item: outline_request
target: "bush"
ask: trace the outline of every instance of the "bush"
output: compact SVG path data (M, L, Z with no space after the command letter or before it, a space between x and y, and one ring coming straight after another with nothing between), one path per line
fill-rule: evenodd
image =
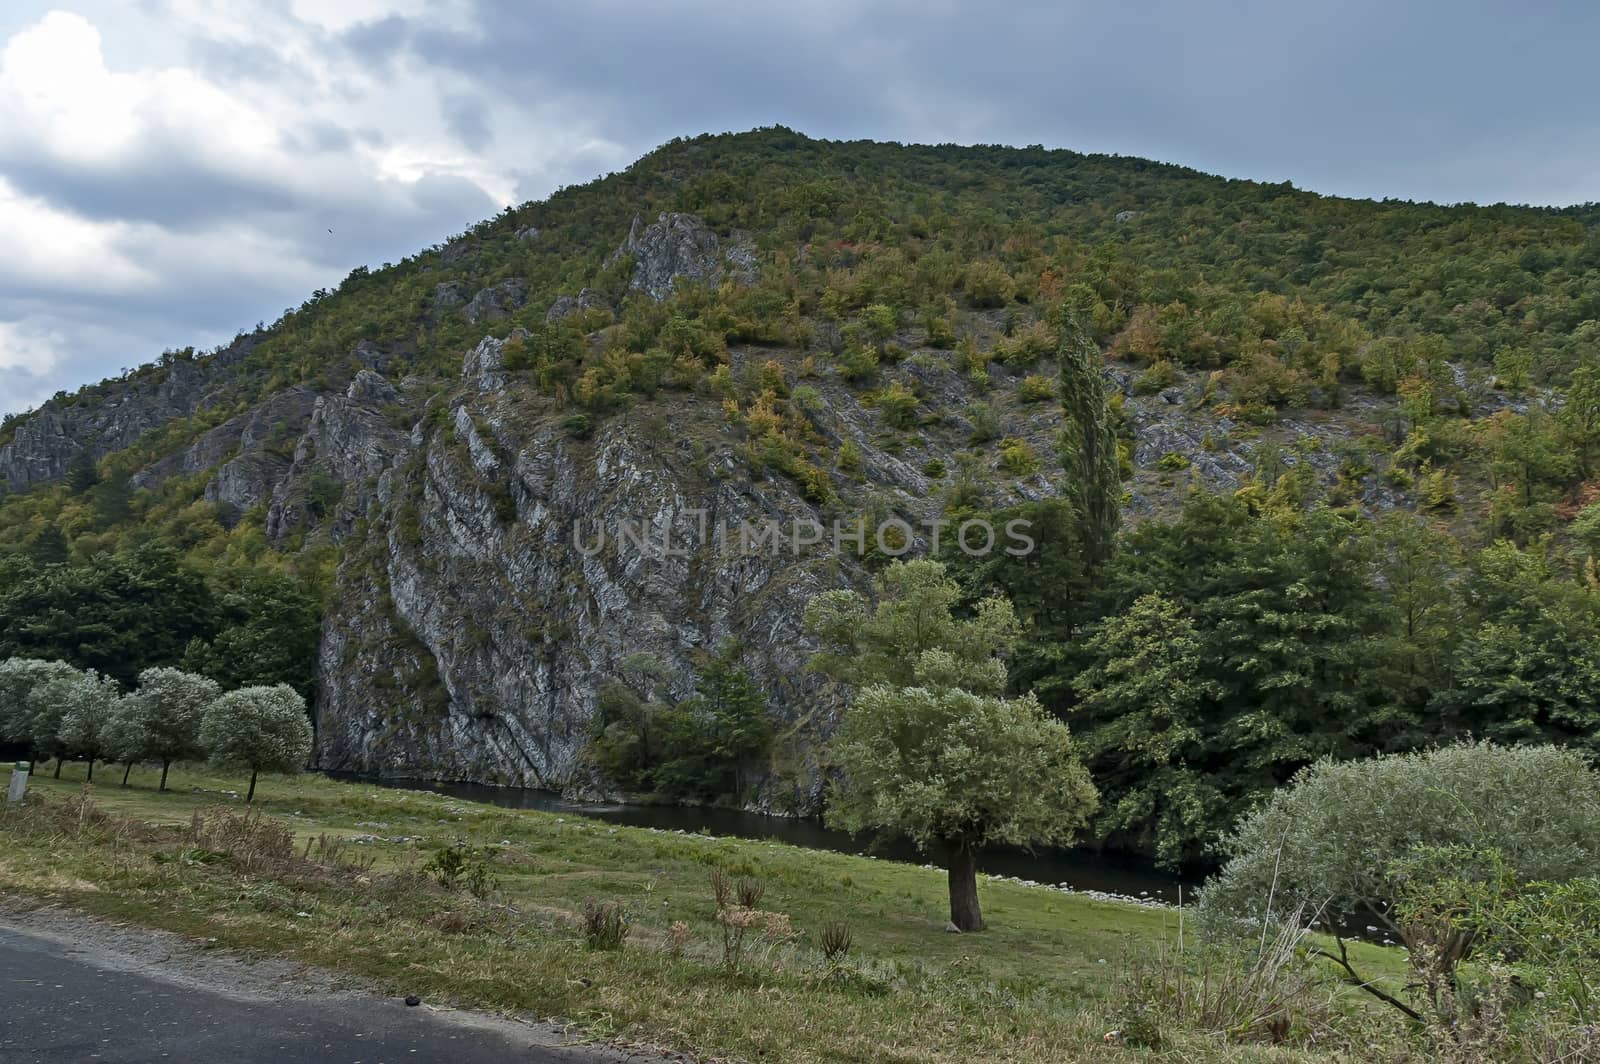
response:
M1003 306L1010 300L1014 291L1013 281L1003 266L992 258L974 262L968 266L963 278L963 285L967 298L975 308L995 308Z
M1025 403L1032 403L1048 400L1054 397L1056 393L1055 382L1050 378L1039 375L1030 375L1023 378L1019 386L1018 393L1020 400Z
M993 349L994 359L1008 366L1024 368L1034 365L1042 358L1052 356L1058 348L1059 338L1055 331L1046 322L1036 321L1015 330L1012 334L997 341Z
M582 911L582 930L587 947L593 950L610 951L619 949L631 931L631 923L623 907L617 902L598 902L587 900Z
M900 381L893 381L889 387L877 393L874 399L874 404L883 415L885 422L895 428L907 429L915 426L918 397Z
M494 849L487 847L474 847L459 841L448 846L437 849L421 870L432 878L444 889L452 891L464 890L480 899L486 898L498 888L498 882L492 871L492 864L496 855Z
M1170 387L1176 382L1177 376L1176 369L1170 361L1162 359L1153 363L1135 379L1133 386L1136 393L1143 395L1156 393Z
M1578 753L1551 746L1503 747L1488 743L1462 744L1422 752L1343 762L1325 759L1303 770L1264 806L1250 814L1226 843L1229 862L1201 893L1202 913L1223 920L1284 920L1305 911L1325 911L1330 921L1375 918L1418 956L1447 951L1450 971L1471 952L1473 933L1449 926L1449 911L1439 908L1430 919L1406 920L1399 909L1429 882L1487 883L1508 875L1513 882L1566 882L1587 874L1600 847L1600 822L1592 813L1600 803L1600 778ZM1415 1011L1375 990L1352 970L1341 946L1339 954L1326 954L1356 984L1415 1017ZM1478 858L1492 852L1505 872L1491 872L1497 865Z
M970 405L967 411L967 417L970 428L968 439L970 444L975 446L995 440L1001 436L1002 428L999 416L988 403L977 402Z
M1008 437L1001 443L999 457L1000 467L1011 476L1018 477L1030 475L1040 469L1040 461L1025 441L1016 437Z

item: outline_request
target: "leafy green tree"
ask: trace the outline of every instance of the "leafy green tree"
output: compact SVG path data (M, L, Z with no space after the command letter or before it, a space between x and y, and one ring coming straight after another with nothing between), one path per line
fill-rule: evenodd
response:
M1389 691L1391 699L1402 707L1424 706L1433 692L1449 684L1452 651L1464 620L1464 606L1454 577L1461 567L1461 550L1455 538L1414 515L1398 512L1381 521L1375 531L1375 578L1386 593L1379 607L1387 614L1378 643L1376 666L1384 670L1381 685ZM1428 737L1414 733L1398 737L1399 742L1421 745Z
M198 738L213 764L223 769L248 769L251 775L246 801L252 801L259 772L294 773L302 770L312 754L313 737L304 699L288 684L242 688L220 696L206 709Z
M702 747L712 770L703 773L704 783L718 794L742 796L757 771L764 765L773 741L772 719L766 697L738 662L740 650L736 643L728 643L716 655L699 676L696 695L678 707L697 721L700 734L694 745ZM662 770L670 771L670 762Z
M966 688L981 693L999 693L1004 688L1005 670L998 656L1012 650L1021 632L1009 601L995 596L979 602L972 617L958 620L953 613L962 591L940 562L926 560L892 563L874 579L875 604L853 590L834 590L817 595L805 606L804 627L821 641L825 648L812 659L813 667L842 682L862 688L875 682L908 687L914 683L916 664L923 650L946 650L970 667Z
M959 620L951 614L960 589L936 561L894 562L877 580L878 603L871 607L853 591L828 592L814 598L806 609L806 627L830 648L814 657L814 666L857 686L834 741L831 754L841 774L830 792L828 820L850 831L881 830L907 835L924 848L940 851L947 864L951 923L960 931L983 928L976 878L977 851L991 843L1024 846L1066 844L1093 814L1098 797L1065 726L1048 715L1033 696L1004 699L1005 670L999 656L1011 650L1019 632L1009 604L1000 598L985 599L974 618Z
M287 683L309 700L315 690L315 671L321 632L321 604L299 583L287 577L267 574L246 574L219 596L218 606L220 630L209 642L197 637L188 644L182 659L183 668L210 676L226 688Z
M1416 876L1416 860L1444 846L1464 853L1496 853L1519 882L1563 882L1592 873L1594 856L1600 849L1600 819L1592 815L1600 796L1600 778L1577 752L1546 746L1504 747L1485 742L1351 761L1322 760L1302 771L1264 805L1247 816L1227 842L1228 864L1201 892L1202 913L1225 919L1287 918L1295 914L1321 913L1330 919L1378 919L1401 941L1420 947L1410 936L1430 930L1401 919L1396 907ZM1344 959L1345 974L1360 981Z
M148 544L112 554L99 555L88 565L56 565L41 567L32 578L0 591L0 653L56 659L99 671L129 685L143 666L177 664L191 638L208 636L214 628L214 600L200 572L183 562L171 547Z
M146 728L142 705L137 695L129 695L119 699L101 728L100 738L104 751L103 756L105 760L123 765L124 769L121 785L127 787L131 768L137 763L152 758L153 740Z
M0 664L0 735L9 740L29 744L34 761L59 755L62 748L59 732L62 707L59 699L42 697L43 690L56 681L70 680L81 674L65 662L13 657ZM58 777L61 766L58 759L56 771Z
M1093 726L1079 729L1079 739L1103 789L1117 798L1101 815L1102 834L1124 833L1167 865L1176 865L1192 855L1193 841L1215 836L1234 816L1233 796L1217 785L1218 762L1207 740L1206 705L1223 692L1220 683L1207 677L1202 667L1203 645L1192 621L1172 602L1154 593L1138 598L1128 611L1108 619L1090 634L1086 650L1091 664L1072 679L1081 700L1073 713Z
M159 790L165 790L170 766L176 761L201 756L207 749L200 736L202 724L221 692L217 683L211 678L167 667L145 669L138 675L139 687L126 701L134 720L127 726L131 735L143 736L139 755L160 762L162 769Z
M1600 754L1600 707L1593 693L1600 688L1600 604L1593 592L1560 579L1541 543L1525 549L1502 539L1473 556L1465 590L1474 617L1452 649L1449 683L1438 686L1429 704L1447 735L1489 738L1502 742L1560 742Z
M1090 750L1090 769L1103 784L1108 811L1102 824L1139 846L1157 845L1167 863L1204 857L1235 812L1269 793L1300 768L1325 755L1353 756L1379 749L1391 734L1410 728L1408 709L1391 703L1374 667L1391 620L1374 580L1373 552L1364 524L1338 512L1317 508L1284 524L1257 520L1240 500L1195 495L1175 523L1148 522L1129 533L1125 548L1107 572L1106 593L1114 605L1088 639L1056 636L1057 677L1038 685L1059 712L1071 713ZM1173 724L1139 711L1134 702L1152 692L1135 684L1143 669L1160 667L1175 680L1186 670L1180 701L1157 711L1174 714ZM1172 788L1163 793L1143 781L1143 773L1160 771ZM1173 638L1173 647L1159 652L1153 644ZM1168 745L1180 737L1188 744L1175 752Z
M107 756L109 749L105 728L116 712L121 699L121 690L115 680L90 672L81 672L77 676L50 681L39 690L39 697L59 703L60 715L57 735L64 756L84 760L87 765L87 779L92 782L95 762Z
M1600 358L1586 358L1573 370L1566 392L1566 402L1559 415L1560 424L1575 454L1581 475L1586 479L1594 475L1596 468L1596 456L1600 451Z

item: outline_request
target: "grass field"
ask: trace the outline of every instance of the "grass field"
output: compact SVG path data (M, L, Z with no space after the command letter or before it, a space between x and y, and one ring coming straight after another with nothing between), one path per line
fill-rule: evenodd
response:
M191 816L221 806L241 811L240 782L183 766L173 772L167 793L156 793L156 773L137 769L128 788L104 768L88 807L81 801L83 766L68 764L61 780L35 777L28 807L0 813L0 888L13 905L42 900L347 972L390 992L573 1021L590 1036L651 1043L710 1057L791 1061L910 1061L1134 1059L1326 1060L1330 1051L1254 1044L1254 1032L1166 1031L1161 1050L1135 1050L1102 1041L1118 1023L1121 974L1177 943L1178 913L992 881L980 886L990 930L974 935L945 934L945 877L935 869L763 842L680 835L305 776L261 781L254 806L294 832L294 860L265 857L250 839L191 836ZM739 966L725 964L723 934L709 882L713 868L765 883L759 909L786 914L795 935L753 932ZM420 871L436 851L458 841L489 851L495 890L485 899L439 888ZM581 932L581 912L589 901L620 903L632 928L621 950L592 950ZM1381 1031L1386 1023L1358 994L1328 987L1356 1031ZM848 926L852 945L844 963L825 963L817 943L830 923ZM1398 953L1359 945L1359 964L1396 982L1403 971Z

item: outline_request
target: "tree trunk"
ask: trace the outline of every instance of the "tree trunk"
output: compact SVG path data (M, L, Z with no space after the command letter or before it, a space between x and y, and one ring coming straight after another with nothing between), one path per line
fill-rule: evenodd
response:
M247 803L252 802L257 780L257 772L253 768L247 795Z
M125 770L121 786L125 788L128 786L128 780L131 773L132 762L130 761L125 766Z
M162 760L162 771L160 783L158 790L164 792L166 788L169 766L170 768L170 760Z
M94 766L94 760L92 757L88 762L86 782L92 783Z
M61 775L64 759L58 756L56 759L54 771L54 778L59 780Z
M950 922L961 932L981 931L984 926L981 915L976 878L976 854L971 846L963 842L949 843L948 883L950 907Z

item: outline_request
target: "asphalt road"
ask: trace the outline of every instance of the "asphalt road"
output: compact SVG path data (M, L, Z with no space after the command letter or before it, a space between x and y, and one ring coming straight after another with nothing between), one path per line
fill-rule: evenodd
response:
M272 999L209 988L97 963L94 951L0 927L0 1062L8 1064L59 1064L173 1062L205 1064L398 1064L402 1062L447 1062L451 1064L559 1064L620 1058L586 1049L536 1045L534 1036L519 1037L513 1025L463 1023L459 1014L407 1006L401 1001L345 994L290 996Z

